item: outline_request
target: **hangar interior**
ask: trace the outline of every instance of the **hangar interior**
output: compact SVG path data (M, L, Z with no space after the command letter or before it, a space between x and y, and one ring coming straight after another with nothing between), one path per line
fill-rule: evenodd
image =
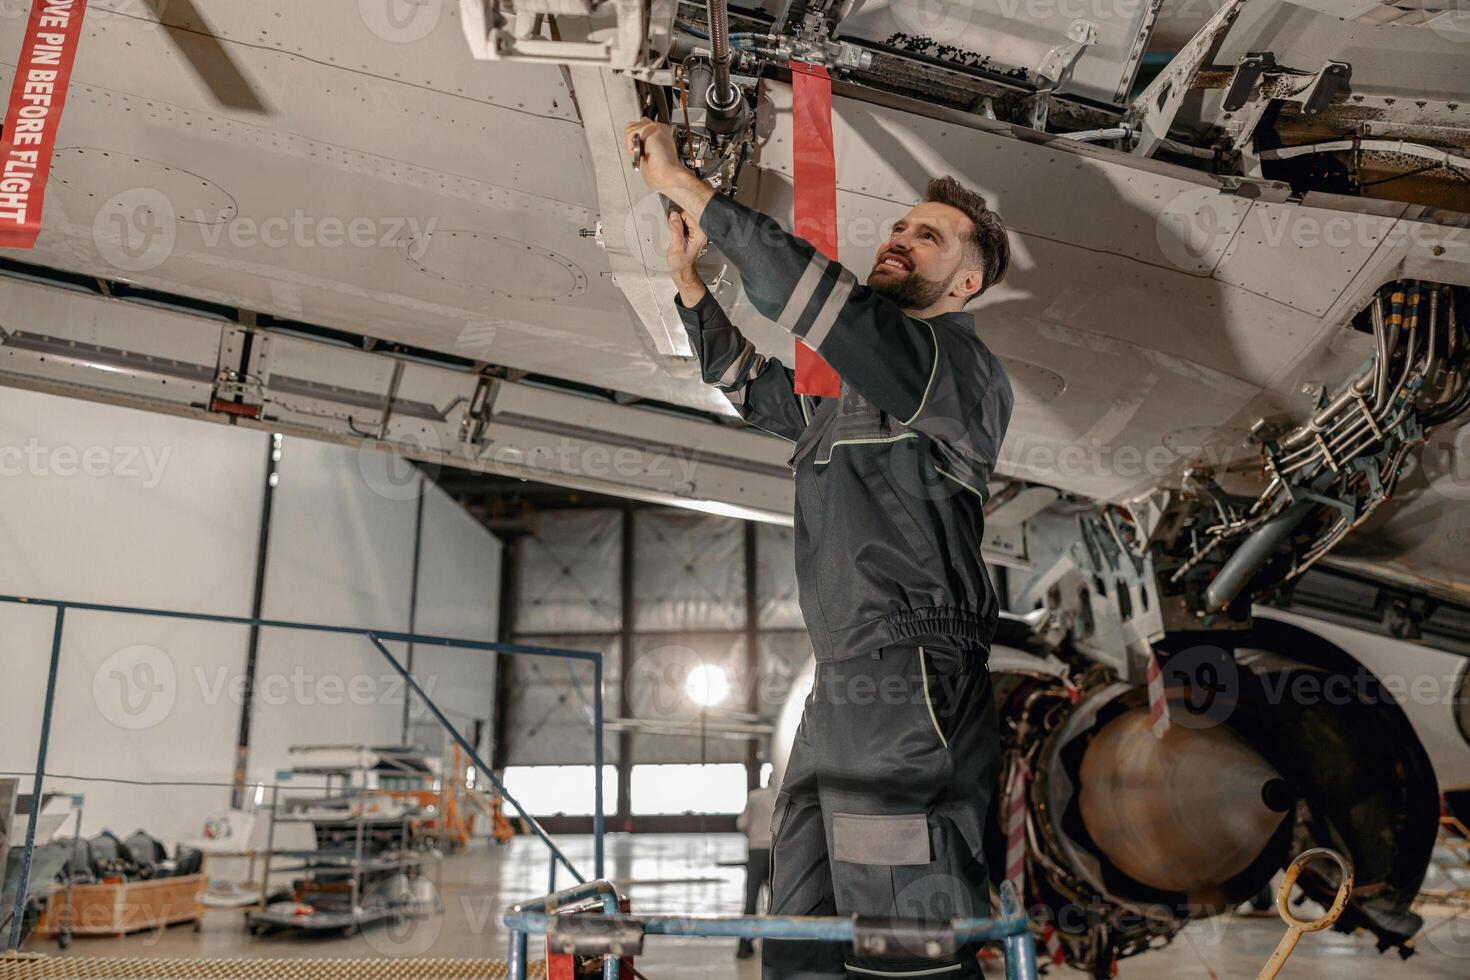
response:
M0 0L0 80L9 92L0 149L0 977L859 978L876 976L1465 978L1470 959L1470 18L1458 0L203 0ZM825 971L790 968L793 940L827 950ZM921 215L957 237L927 266ZM780 871L800 825L821 857ZM761 417L753 391L777 386L782 410ZM966 192L934 198L940 174Z

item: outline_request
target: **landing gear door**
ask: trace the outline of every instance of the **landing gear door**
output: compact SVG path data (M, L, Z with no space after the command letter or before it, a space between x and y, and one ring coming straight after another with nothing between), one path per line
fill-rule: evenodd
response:
M480 60L537 62L573 66L588 66L628 71L653 67L669 49L676 0L459 0L462 25L473 56Z
M1014 0L855 0L836 26L836 36L894 55L940 65L984 77L1028 91L1049 91L1106 107L1122 108L1127 99L1163 0L1128 0L1118 3L1019 3Z

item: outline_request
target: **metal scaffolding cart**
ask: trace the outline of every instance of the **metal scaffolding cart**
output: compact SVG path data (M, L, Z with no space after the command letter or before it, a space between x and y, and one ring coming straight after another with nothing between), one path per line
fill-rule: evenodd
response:
M371 777L386 773L419 775L426 771L423 752L400 747L317 746L292 748L293 768L280 774L273 789L267 840L261 879L262 907L247 914L247 925L254 934L278 928L354 932L370 922L440 912L438 884L442 856L438 851L416 849L414 826L420 813L398 796L378 788ZM276 827L285 824L310 824L316 845L308 849L276 849ZM325 795L282 797L280 782L300 776L324 777ZM271 901L269 883L272 873L297 873L290 899ZM435 886L426 890L425 864L435 864Z

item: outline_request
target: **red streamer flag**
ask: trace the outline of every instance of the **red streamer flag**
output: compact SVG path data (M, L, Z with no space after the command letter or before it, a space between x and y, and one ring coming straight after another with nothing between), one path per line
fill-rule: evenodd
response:
M794 231L832 260L837 261L836 185L831 112L831 81L824 67L792 60L793 110ZM795 352L795 392L832 398L840 395L840 379L836 371L813 350L798 339Z
M3 140L0 144L0 247L32 248L40 231L43 202L57 133L81 31L87 0L33 0L16 65L16 70L4 120Z

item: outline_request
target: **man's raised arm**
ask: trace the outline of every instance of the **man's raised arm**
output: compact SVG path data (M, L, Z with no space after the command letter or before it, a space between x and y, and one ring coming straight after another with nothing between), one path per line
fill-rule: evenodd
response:
M959 336L941 338L931 324L905 314L897 305L873 292L840 264L825 257L809 243L784 231L774 220L720 195L682 166L667 127L646 120L628 125L627 136L630 152L635 134L645 150L642 173L649 186L663 193L690 217L740 272L745 291L757 310L817 350L855 390L884 411L921 431L936 407L944 413L935 437L954 437L957 421L963 423L980 405L971 403L980 392L963 392L980 364L978 350ZM961 405L946 397L941 405L932 397L937 383L956 386Z
M798 398L794 391L794 374L777 360L765 358L735 327L694 270L694 262L707 239L693 219L676 210L669 215L671 238L667 256L670 274L679 292L677 308L700 363L703 381L720 388L744 420L760 428L793 441L797 439L807 424Z

